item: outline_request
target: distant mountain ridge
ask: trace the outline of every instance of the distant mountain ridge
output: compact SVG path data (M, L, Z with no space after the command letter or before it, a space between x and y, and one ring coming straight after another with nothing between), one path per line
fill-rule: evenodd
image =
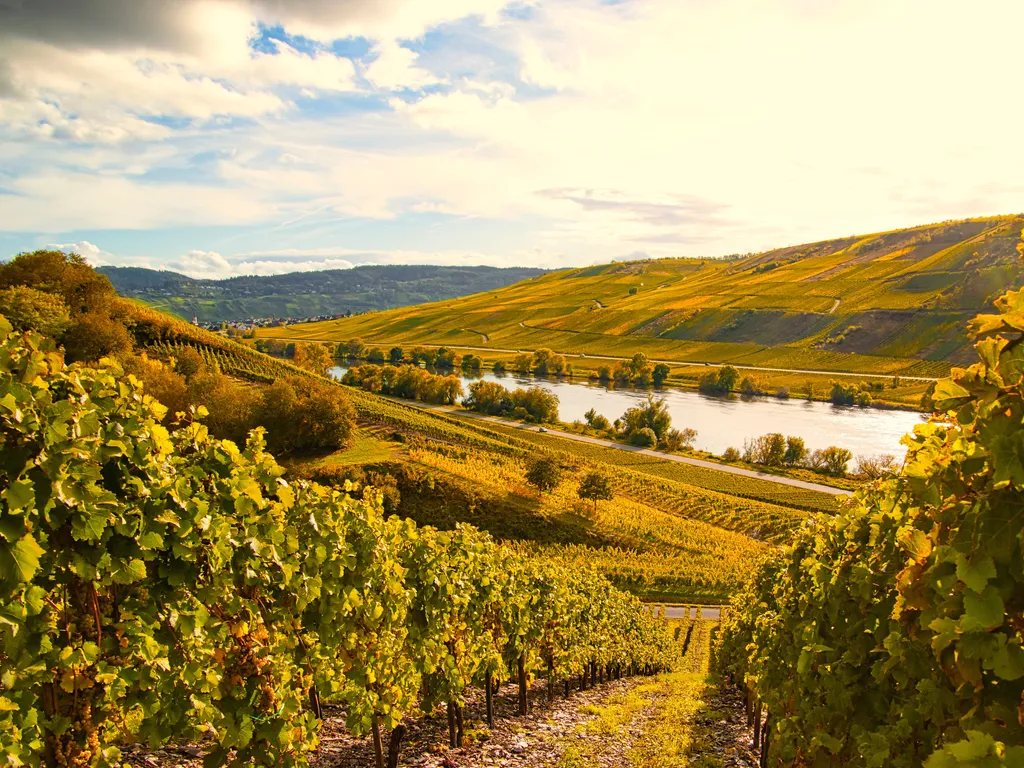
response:
M195 316L202 322L239 321L251 318L282 317L301 318L322 315L390 309L453 298L498 289L546 273L545 269L522 267L407 265L362 265L348 269L298 272L267 276L241 276L215 280L194 278L177 272L135 267L101 267L97 270L108 277L119 294L144 301L155 308L189 319Z

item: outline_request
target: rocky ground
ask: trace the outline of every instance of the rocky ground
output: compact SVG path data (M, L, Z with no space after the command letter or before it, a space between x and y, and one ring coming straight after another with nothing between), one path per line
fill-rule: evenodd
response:
M538 681L531 691L531 713L525 717L515 717L516 686L504 685L495 697L495 729L486 728L482 696L471 699L465 711L465 746L449 750L446 717L443 711L411 721L402 748L401 766L420 768L499 768L506 765L521 768L608 768L633 765L639 768L679 766L757 766L757 760L751 748L752 732L747 728L742 701L737 693L704 688L695 674L683 681L698 693L681 708L679 698L688 695L677 677L640 677L608 682L586 691L573 690L569 698L560 695L548 704L545 683ZM368 738L354 738L345 731L342 712L328 707L321 733L321 744L311 762L316 768L373 766L373 745ZM202 746L186 745L151 752L140 750L127 752L125 765L154 768L199 768L202 763Z

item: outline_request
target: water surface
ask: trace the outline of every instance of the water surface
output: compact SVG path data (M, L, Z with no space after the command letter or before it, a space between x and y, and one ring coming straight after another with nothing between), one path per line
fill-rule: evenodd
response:
M840 406L798 399L784 400L769 397L741 398L735 395L723 398L707 396L695 391L672 388L651 390L655 397L665 398L675 428L691 427L697 431L696 448L718 454L730 446L742 450L744 439L772 432L802 437L810 450L833 445L849 449L858 457L888 453L901 458L906 450L900 443L901 437L923 420L923 415L916 412ZM559 396L560 420L570 422L584 419L584 414L592 408L612 421L628 409L647 400L648 390L610 389L606 386L584 381L555 380L511 375L498 376L488 372L479 377L459 374L467 391L470 383L477 380L495 381L510 389L539 386ZM346 368L338 366L332 369L332 375L340 379Z

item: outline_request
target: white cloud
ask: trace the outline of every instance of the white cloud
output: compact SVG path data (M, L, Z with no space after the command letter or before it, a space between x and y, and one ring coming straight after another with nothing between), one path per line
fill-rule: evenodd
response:
M330 228L316 229L319 214L421 226L430 213L521 224L544 257L585 262L640 250L656 255L727 253L942 219L1019 209L1024 189L1024 158L1015 152L1024 106L1012 96L1024 5L995 0L966 12L953 0L832 4L642 0L613 4L594 0L543 0L521 18L501 17L502 0L335 2L329 0L185 3L172 15L165 4L136 0L164 24L161 32L145 27L142 11L125 11L126 40L110 41L111 25L74 37L69 21L64 36L5 38L0 121L19 141L0 142L0 165L29 169L5 177L0 230L49 230L253 224L300 229L316 245L336 236ZM281 43L276 56L252 53L247 44L257 19L321 40L365 34L379 55L358 77L349 61L329 54L307 55ZM394 89L424 87L444 80L445 88L413 100L390 98L390 111L301 113L293 94L358 93L388 99ZM479 13L488 29L445 33L445 77L429 70L431 60L398 44L437 25ZM517 258L526 253L495 239L485 253L453 227L444 248L407 253L403 258ZM30 145L27 135L90 142L132 142L132 148L68 148L65 141ZM181 181L191 156L217 156L202 167L210 177ZM193 121L188 131L172 130L142 118L159 114ZM254 125L206 127L221 115L248 116ZM485 60L476 78L455 64ZM252 258L253 269L273 269L274 259ZM152 170L165 173L162 182L142 176ZM238 257L223 250L233 270Z
M83 257L87 263L94 267L107 266L111 265L117 262L117 257L112 254L101 249L93 243L84 240L76 243L58 244L52 244L47 247L67 253L75 253Z
M168 265L170 269L198 278L217 278L232 275L232 267L231 263L218 253L213 251L191 250L176 261L172 262Z
M376 46L377 58L366 68L365 77L377 88L396 90L406 88L416 89L442 82L429 72L417 66L418 54L411 50L401 46L395 41L383 41Z

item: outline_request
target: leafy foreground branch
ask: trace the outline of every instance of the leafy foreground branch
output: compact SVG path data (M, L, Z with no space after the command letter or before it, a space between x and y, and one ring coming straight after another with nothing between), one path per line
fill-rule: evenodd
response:
M938 383L934 396L939 417L903 439L909 450L902 476L867 486L836 518L812 521L787 548L768 559L744 591L735 596L718 651L719 668L746 686L768 711L771 766L878 766L939 768L1024 765L1024 378L1024 290L1008 293L995 303L1000 314L980 316L971 324L980 361Z
M539 671L555 682L599 669L617 673L666 669L675 659L664 622L600 577L512 553L468 525L444 533L383 515L380 494L370 490L360 498L314 484L288 485L257 429L244 447L212 438L198 420L170 430L161 425L166 409L109 360L95 367L65 366L59 352L32 334L18 335L0 318L0 706L0 749L10 765L116 766L123 744L161 745L174 738L208 743L207 765L302 765L317 743L323 705L341 704L351 733L373 735L376 764L384 765L388 729L396 749L408 714L444 704L452 715L452 740L463 740L460 712L470 688L515 676L523 693Z

